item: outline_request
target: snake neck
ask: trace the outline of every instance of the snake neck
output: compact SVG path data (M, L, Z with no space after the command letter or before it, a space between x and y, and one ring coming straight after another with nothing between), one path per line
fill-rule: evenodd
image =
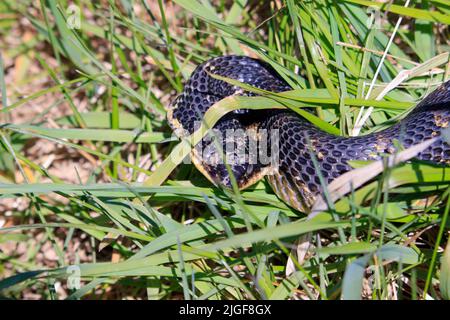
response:
M273 69L268 64L256 59L243 56L230 55L211 59L201 64L195 69L190 78L185 85L184 90L170 106L168 112L169 123L178 136L185 136L194 132L201 122L206 111L215 103L226 97L233 95L242 95L251 96L256 94L242 90L241 88L211 77L212 74L240 81L261 89L276 92L291 90L291 87L283 80L278 77ZM245 115L251 111L245 110L238 110L224 116L220 122L226 121L230 119L235 119L248 122L249 116ZM258 116L256 113L252 113L252 117Z

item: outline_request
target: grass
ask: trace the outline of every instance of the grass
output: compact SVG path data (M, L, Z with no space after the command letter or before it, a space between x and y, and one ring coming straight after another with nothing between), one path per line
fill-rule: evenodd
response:
M241 108L291 108L325 131L341 135L362 134L382 129L400 117L450 75L448 31L450 6L441 0L401 2L386 3L357 0L277 1L120 1L76 1L76 10L69 10L67 1L3 1L0 5L0 95L0 206L0 222L0 297L9 298L74 299L92 298L179 299L445 299L450 297L448 222L450 177L448 169L416 161L396 165L336 201L330 210L321 210L312 217L292 209L279 200L264 180L242 193L214 187L191 165L181 161L190 151L190 142L175 139L165 119L165 107L173 100L196 65L212 57L227 54L246 54L267 61L294 89L281 95L243 86L262 95L257 97L235 97L223 100L205 115L205 127L211 126L227 112ZM43 141L62 154L62 160L51 160L32 145ZM75 178L53 167L68 157L71 171L75 167ZM80 12L80 28L70 28ZM316 114L308 114L303 107L316 108ZM191 142L199 141L202 135L193 135ZM41 258L50 252L54 259ZM354 162L355 168L367 165ZM20 118L29 111L33 116Z

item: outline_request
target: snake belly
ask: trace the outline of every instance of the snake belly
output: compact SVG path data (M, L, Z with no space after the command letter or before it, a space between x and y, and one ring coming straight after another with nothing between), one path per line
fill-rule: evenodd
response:
M251 153L251 146L258 143L261 138L257 133L241 139L233 139L234 148L226 148L231 143L225 139L216 139L213 135L205 137L192 151L191 158L196 167L214 184L231 187L230 171L234 177L240 189L246 188L265 176L277 196L296 209L307 213L322 189L318 172L315 168L312 157L316 159L321 174L327 184L351 169L348 160L380 160L383 154L392 154L396 149L394 141L399 141L406 148L432 138L439 137L434 143L416 156L417 159L444 164L450 164L450 147L441 136L441 131L449 126L450 116L450 80L439 87L424 99L405 117L399 122L384 130L361 136L353 137L336 136L321 130L291 110L238 110L224 115L214 126L213 131L224 136L231 130L256 132L263 129L269 132L275 130L278 134L277 146L278 162L276 166L271 163L248 160L227 162L220 160L238 158L237 152ZM200 124L206 111L215 103L231 95L255 95L228 83L212 77L211 74L233 79L267 91L281 92L293 89L278 76L271 66L259 60L243 56L220 56L209 60L197 67L185 85L184 90L169 107L167 118L176 135L181 138L192 134ZM265 141L269 146L274 143L269 136Z

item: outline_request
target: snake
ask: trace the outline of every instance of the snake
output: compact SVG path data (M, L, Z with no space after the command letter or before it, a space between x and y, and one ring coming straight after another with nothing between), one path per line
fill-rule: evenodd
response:
M450 165L450 146L441 132L450 125L450 81L446 81L429 94L413 108L402 119L382 130L356 136L341 136L324 131L291 109L242 109L228 112L210 129L221 136L220 140L215 134L205 136L192 150L190 157L196 168L215 185L231 188L234 181L239 189L245 189L265 177L276 195L283 201L295 209L307 213L318 197L330 183L352 169L350 161L359 160L363 161L380 160L383 156L395 153L400 147L407 148L432 138L436 138L434 142L415 156L416 159L443 165ZM226 78L238 81L256 88L277 93L293 90L291 86L281 77L269 63L248 56L226 55L210 59L197 66L185 84L183 90L169 106L167 114L168 123L179 138L184 138L194 133L202 122L205 113L215 104L225 98L232 96L257 96L255 92L224 80ZM277 162L257 159L251 155L259 154L263 147L269 157L276 158ZM230 132L243 132L248 134L237 136L242 138L231 139L226 135ZM225 159L235 159L228 163ZM276 135L268 134L275 131Z

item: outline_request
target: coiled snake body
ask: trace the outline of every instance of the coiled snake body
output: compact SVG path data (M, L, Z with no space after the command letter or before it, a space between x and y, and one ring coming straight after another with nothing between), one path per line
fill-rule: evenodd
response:
M384 130L366 135L354 137L343 137L326 133L290 110L241 110L229 113L220 119L214 127L215 131L224 134L231 129L235 130L258 129L277 130L279 139L277 149L279 162L275 168L272 163L244 161L230 163L228 169L224 161L216 161L225 153L234 153L244 150L250 150L251 139L235 142L235 148L230 151L226 148L226 138L219 145L212 139L205 138L193 149L192 158L197 168L213 183L227 186L231 185L229 169L234 176L239 187L244 189L266 175L270 184L277 195L286 202L300 211L308 211L317 196L322 190L319 175L314 166L312 156L316 158L322 176L328 184L344 173L350 170L349 160L379 160L383 154L393 153L396 149L394 143L395 138L406 148L434 137L439 137L431 146L418 154L416 158L437 163L450 163L450 147L441 137L441 130L449 125L450 117L450 80L430 94L399 122ZM186 84L184 90L171 105L168 112L168 120L177 135L182 137L193 133L196 128L196 123L200 123L205 113L213 104L230 95L254 95L238 87L212 77L211 74L234 79L264 90L276 92L292 90L275 72L268 64L258 60L242 56L223 56L206 61L197 67ZM267 143L272 144L271 138L267 137ZM252 139L260 139L257 133Z

